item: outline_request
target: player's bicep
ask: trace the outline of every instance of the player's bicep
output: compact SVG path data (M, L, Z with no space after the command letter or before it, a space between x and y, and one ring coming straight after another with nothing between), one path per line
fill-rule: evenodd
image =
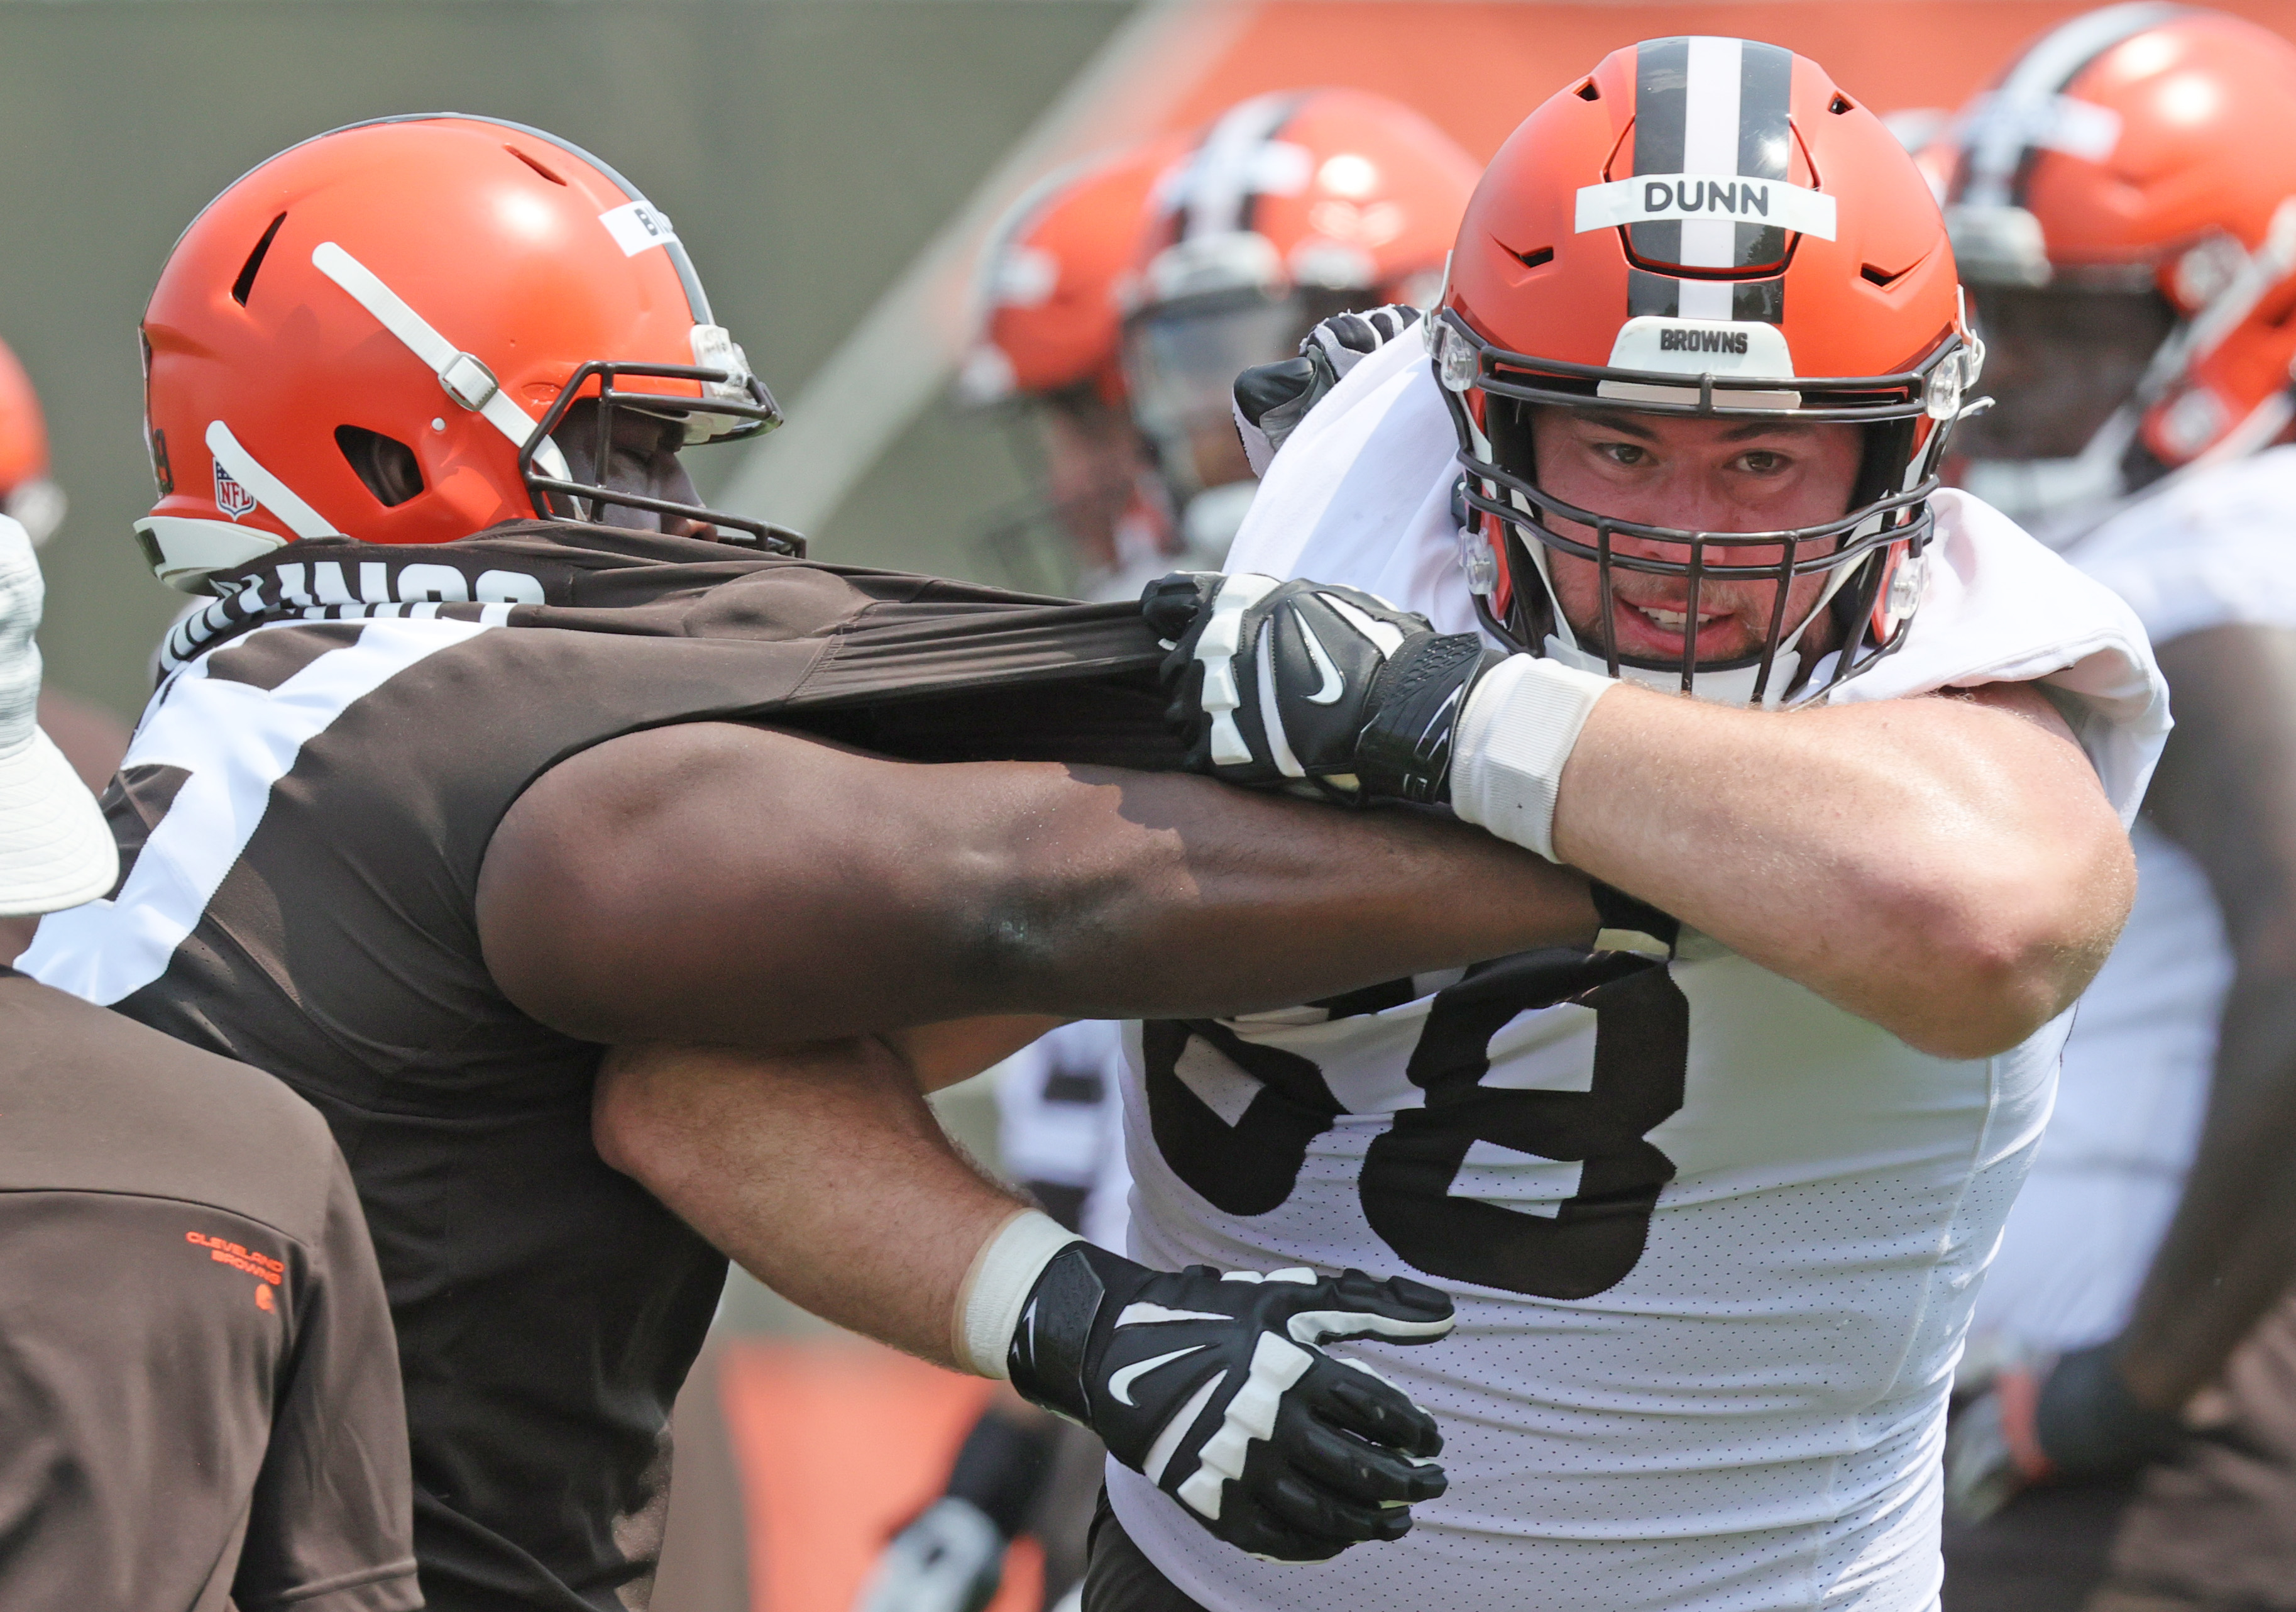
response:
M2065 824L2070 832L2092 832L2119 844L2124 838L2117 812L2065 712L2047 689L2037 682L2001 682L1965 690L1947 690L1935 696L2017 720L1973 724L1961 736L1970 767L1987 770L1988 785L2015 797L2007 803Z
M2040 685L2030 681L1988 684L1974 689L1948 691L1944 697L1961 698L1978 705L2021 717L2056 741L2078 753L2079 744L2069 721Z
M570 758L533 783L497 826L482 868L476 907L485 960L497 984L523 1012L570 1034L608 1042L660 1040L762 1041L811 1039L849 1019L859 1027L905 994L914 1004L892 1024L938 1017L931 957L947 954L956 937L944 924L964 891L950 835L936 835L910 769L774 730L718 723L679 725L621 737Z
M1949 695L1938 703L1959 703L1965 713L1951 725L1949 747L1931 754L1939 801L1955 806L1946 852L1978 901L1970 910L1980 942L2054 982L2050 999L2059 1009L2086 987L2125 923L2135 892L2134 859L2122 818L2066 714L2038 683L1998 683Z

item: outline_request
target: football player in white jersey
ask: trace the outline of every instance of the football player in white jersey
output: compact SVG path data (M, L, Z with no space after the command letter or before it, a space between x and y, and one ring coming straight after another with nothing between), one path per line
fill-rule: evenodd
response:
M1439 1350L1362 1350L1444 1425L1449 1486L1403 1542L1311 1566L1269 1566L1204 1535L1177 1495L1113 1466L1084 1601L1090 1612L1359 1608L1847 1608L1915 1612L1935 1605L1945 1399L1977 1282L2046 1115L2067 1007L2104 954L2127 908L2131 815L2167 726L2162 688L2128 606L1934 473L1977 370L1941 221L1919 172L1876 118L1808 60L1739 39L1687 37L1621 50L1537 111L1496 156L1467 213L1428 341L1393 341L1353 367L1275 454L1223 576L1176 579L1151 600L1201 767L1233 780L1450 809L1601 881L1596 948L1542 950L1271 1014L1145 1024L1127 1093L1137 1256L1251 1267L1401 1264L1450 1295L1460 1326Z
M2074 19L2032 44L1958 121L1944 150L1948 219L1991 349L1998 406L1955 444L1972 458L1965 480L2032 502L2037 529L2070 541L2067 556L2132 604L2155 643L2180 719L2135 831L2140 890L2128 929L2086 998L2069 1040L2056 1111L1978 1305L1949 1458L1947 1607L1956 1612L2074 1612L2086 1606L2284 1606L2296 1575L2296 1312L2287 1306L2296 1130L2295 975L2283 941L2296 919L2296 555L2287 539L2296 484L2289 374L2296 333L2296 47L2258 25L2208 11L2123 4ZM2186 1437L2177 1413L2190 1403L2202 1436Z

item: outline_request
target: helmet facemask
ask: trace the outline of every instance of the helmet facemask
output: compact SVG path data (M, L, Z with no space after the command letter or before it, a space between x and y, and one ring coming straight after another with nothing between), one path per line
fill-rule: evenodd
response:
M800 557L806 552L803 537L775 523L709 507L695 500L667 498L616 483L617 423L633 415L664 423L680 433L682 445L746 440L782 424L781 412L763 383L748 372L736 350L723 367L597 360L578 366L518 451L517 467L537 515L609 524L635 524L628 515L617 521L609 511L637 512L667 521L684 520L719 540L750 544L770 553ZM698 404L652 389L624 385L626 380L699 383L703 399ZM590 474L578 477L567 450L578 443Z
M1249 284L1185 295L1148 305L1125 321L1124 361L1134 420L1153 448L1159 470L1175 506L1181 511L1185 547L1217 564L1257 486L1235 432L1232 411L1232 385L1242 370L1291 358L1320 320L1369 304L1373 292Z
M1841 380L1739 378L1579 366L1500 351L1447 309L1434 325L1438 366L1460 436L1468 574L1487 627L1513 646L1622 678L1716 700L1778 707L1814 702L1897 647L1919 592L1923 555L1934 521L1925 501L1938 485L1936 469L1975 356L1955 337L1939 345L1917 369L1902 374ZM1772 531L1699 532L1628 521L1571 506L1538 483L1531 416L1541 407L1702 418L1852 424L1862 428L1861 465L1842 515L1812 524ZM1665 661L1621 654L1614 629L1620 572L1679 579L1685 589L1683 654ZM1731 659L1702 659L1697 644L1701 592L1714 583L1772 583L1774 602L1758 647ZM1550 557L1558 554L1594 564L1597 578L1596 641L1583 644L1559 604ZM1838 644L1824 655L1804 654L1804 637L1827 617L1839 625ZM1823 576L1816 599L1790 617L1794 582Z

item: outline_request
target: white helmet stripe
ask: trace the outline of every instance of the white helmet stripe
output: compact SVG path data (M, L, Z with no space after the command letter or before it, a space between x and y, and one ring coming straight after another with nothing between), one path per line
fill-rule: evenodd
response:
M319 243L312 252L312 265L347 292L423 363L455 402L480 415L517 448L522 448L538 422L501 388L481 360L458 349L375 275L332 241ZM546 439L538 446L535 458L545 474L556 480L571 480L570 469L555 443Z
M1682 170L1687 174L1736 175L1739 168L1742 40L1734 37L1693 36L1689 39L1684 112ZM1725 268L1734 266L1737 221L1734 218L1683 219L1680 262L1687 267ZM1685 284L1683 317L1728 319L1731 316L1728 284ZM1719 294L1713 305L1691 312L1692 285Z
M217 461L228 474L301 539L343 535L336 528L251 456L239 442L224 421L211 421L205 433L205 442Z
M2006 206L2028 152L2054 127L2061 92L2081 70L2108 49L2187 10L2179 5L2136 0L2077 17L2042 39L2020 59L1998 88L1981 101L1967 138L1970 169L1963 202L1974 206Z
M1297 97L1279 93L1253 98L1225 113L1206 136L1186 172L1187 204L1180 236L1183 240L1246 230L1251 198L1267 187L1267 147L1293 114Z

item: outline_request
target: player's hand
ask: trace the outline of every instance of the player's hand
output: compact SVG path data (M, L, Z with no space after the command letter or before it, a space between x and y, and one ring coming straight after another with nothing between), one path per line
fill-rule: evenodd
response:
M1234 420L1254 476L1259 476L1305 415L1363 358L1414 325L1423 314L1411 305L1391 305L1358 313L1342 313L1322 322L1301 341L1299 358L1243 370L1234 384L1232 404Z
M1007 1542L995 1523L979 1508L962 1499L946 1496L931 1505L893 1536L854 1602L854 1612L980 1612L988 1605L1001 1583Z
M1218 1537L1265 1559L1296 1562L1325 1560L1358 1542L1399 1539L1410 1527L1409 1505L1443 1493L1447 1479L1433 1460L1442 1443L1431 1417L1365 1365L1325 1353L1319 1345L1369 1337L1405 1343L1434 1342L1453 1328L1453 1304L1440 1291L1401 1278L1381 1282L1353 1270L1330 1279L1306 1270L1222 1274L1204 1266L1160 1273L1080 1241L1056 1254L1029 1295L1008 1355L1013 1384L1024 1396L1096 1432L1118 1460L1149 1477Z
M1351 804L1385 799L1438 804L1448 800L1452 732L1473 680L1503 658L1472 634L1438 635L1425 619L1355 588L1247 573L1180 572L1152 582L1143 594L1144 614L1160 636L1175 646L1160 669L1172 721L1190 741L1189 768L1232 783L1317 794Z
M2055 1482L2094 1479L2131 1471L2171 1452L2182 1434L2181 1418L2139 1405L2113 1363L2115 1343L2108 1342L2063 1354L2011 1358L1955 1418L1947 1439L1947 1504L1959 1521L1982 1522L2024 1489Z

